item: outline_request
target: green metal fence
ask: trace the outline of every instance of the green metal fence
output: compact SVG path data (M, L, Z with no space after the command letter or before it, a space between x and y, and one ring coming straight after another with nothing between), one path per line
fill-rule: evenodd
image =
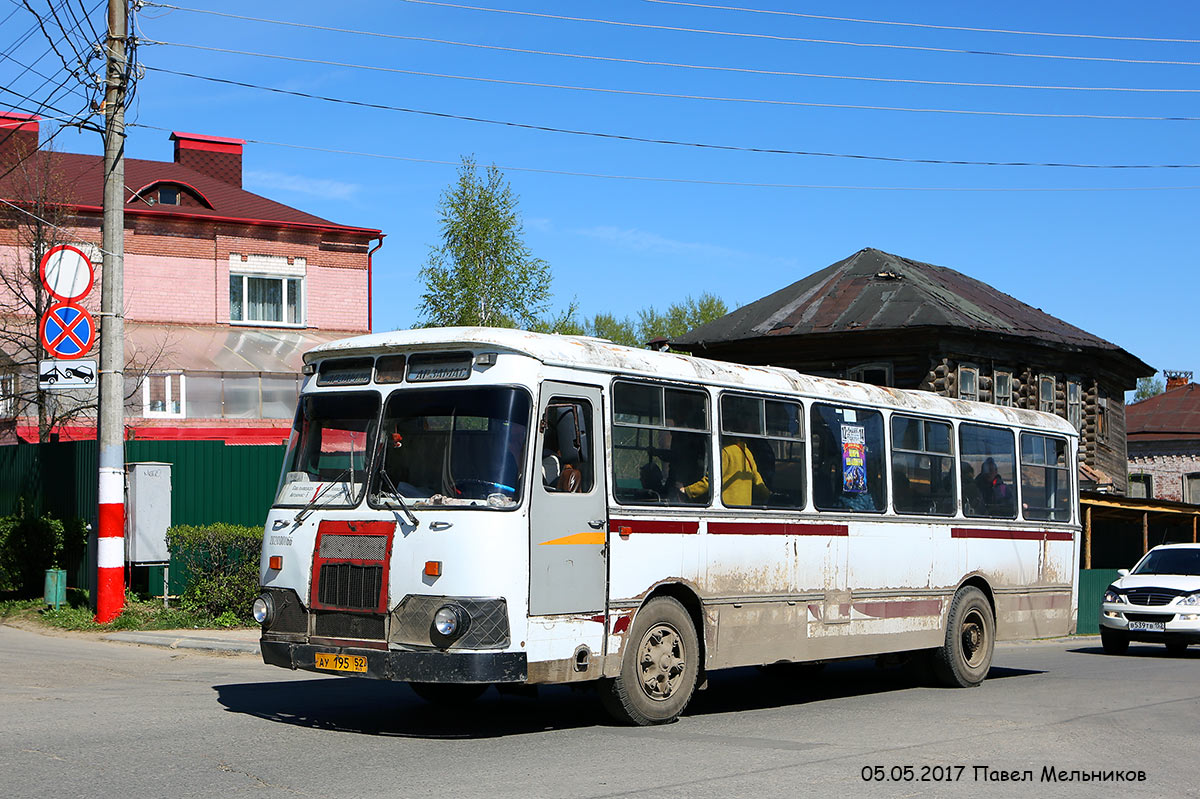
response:
M1080 569L1079 580L1077 626L1077 634L1099 634L1100 603L1105 590L1117 577L1117 569Z
M200 525L218 522L262 526L273 498L285 450L283 445L230 446L221 441L132 441L125 444L126 463L159 462L172 464L172 524ZM48 513L59 518L79 517L95 525L97 510L97 446L95 441L0 446L0 516L13 514L23 498L27 514L38 515ZM69 585L88 585L88 561L86 556L67 565ZM162 576L160 567L150 573L151 593L161 593ZM183 570L173 568L171 576L172 593L182 590Z

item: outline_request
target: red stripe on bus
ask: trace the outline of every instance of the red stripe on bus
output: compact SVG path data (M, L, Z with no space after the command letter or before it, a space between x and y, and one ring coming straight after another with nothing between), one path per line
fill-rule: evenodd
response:
M759 535L799 535L822 536L848 536L848 526L833 524L809 524L778 522L745 523L741 522L708 522L708 532L712 534Z
M855 610L865 615L877 618L898 618L920 616L940 616L942 605L941 599L924 599L922 600L890 600L867 602L856 602L853 606Z
M964 528L955 527L951 529L951 538L974 538L1020 540L1053 540L1068 541L1073 540L1073 534L1069 532L1035 531L1025 530L990 529Z
M633 533L690 534L698 534L699 522L644 520L628 520L610 519L609 526L609 531L625 535Z

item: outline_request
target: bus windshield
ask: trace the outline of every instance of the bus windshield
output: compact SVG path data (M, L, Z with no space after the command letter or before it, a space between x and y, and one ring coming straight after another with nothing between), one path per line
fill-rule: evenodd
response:
M373 392L319 394L304 396L298 407L284 462L284 470L275 502L277 506L339 506L358 505L366 482L367 454L375 435L380 403L379 395Z
M392 394L385 406L382 431L382 458L371 489L371 503L386 507L396 503L394 492L414 507L453 506L505 509L520 503L531 402L528 392L516 388L490 387L481 388L401 390Z

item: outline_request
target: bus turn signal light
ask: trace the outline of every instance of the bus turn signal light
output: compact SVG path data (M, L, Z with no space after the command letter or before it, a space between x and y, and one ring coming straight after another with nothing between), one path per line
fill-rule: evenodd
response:
M268 565L271 570L281 570L283 566L283 560L281 555L273 555L269 557Z
M426 576L437 577L441 576L442 570L442 565L441 561L426 561L424 568L424 573Z

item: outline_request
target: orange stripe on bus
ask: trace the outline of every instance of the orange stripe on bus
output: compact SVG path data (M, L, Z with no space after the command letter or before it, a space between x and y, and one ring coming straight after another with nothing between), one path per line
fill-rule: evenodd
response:
M583 532L570 535L547 541L541 543L541 545L603 545L605 542L605 534L602 530L597 532Z

